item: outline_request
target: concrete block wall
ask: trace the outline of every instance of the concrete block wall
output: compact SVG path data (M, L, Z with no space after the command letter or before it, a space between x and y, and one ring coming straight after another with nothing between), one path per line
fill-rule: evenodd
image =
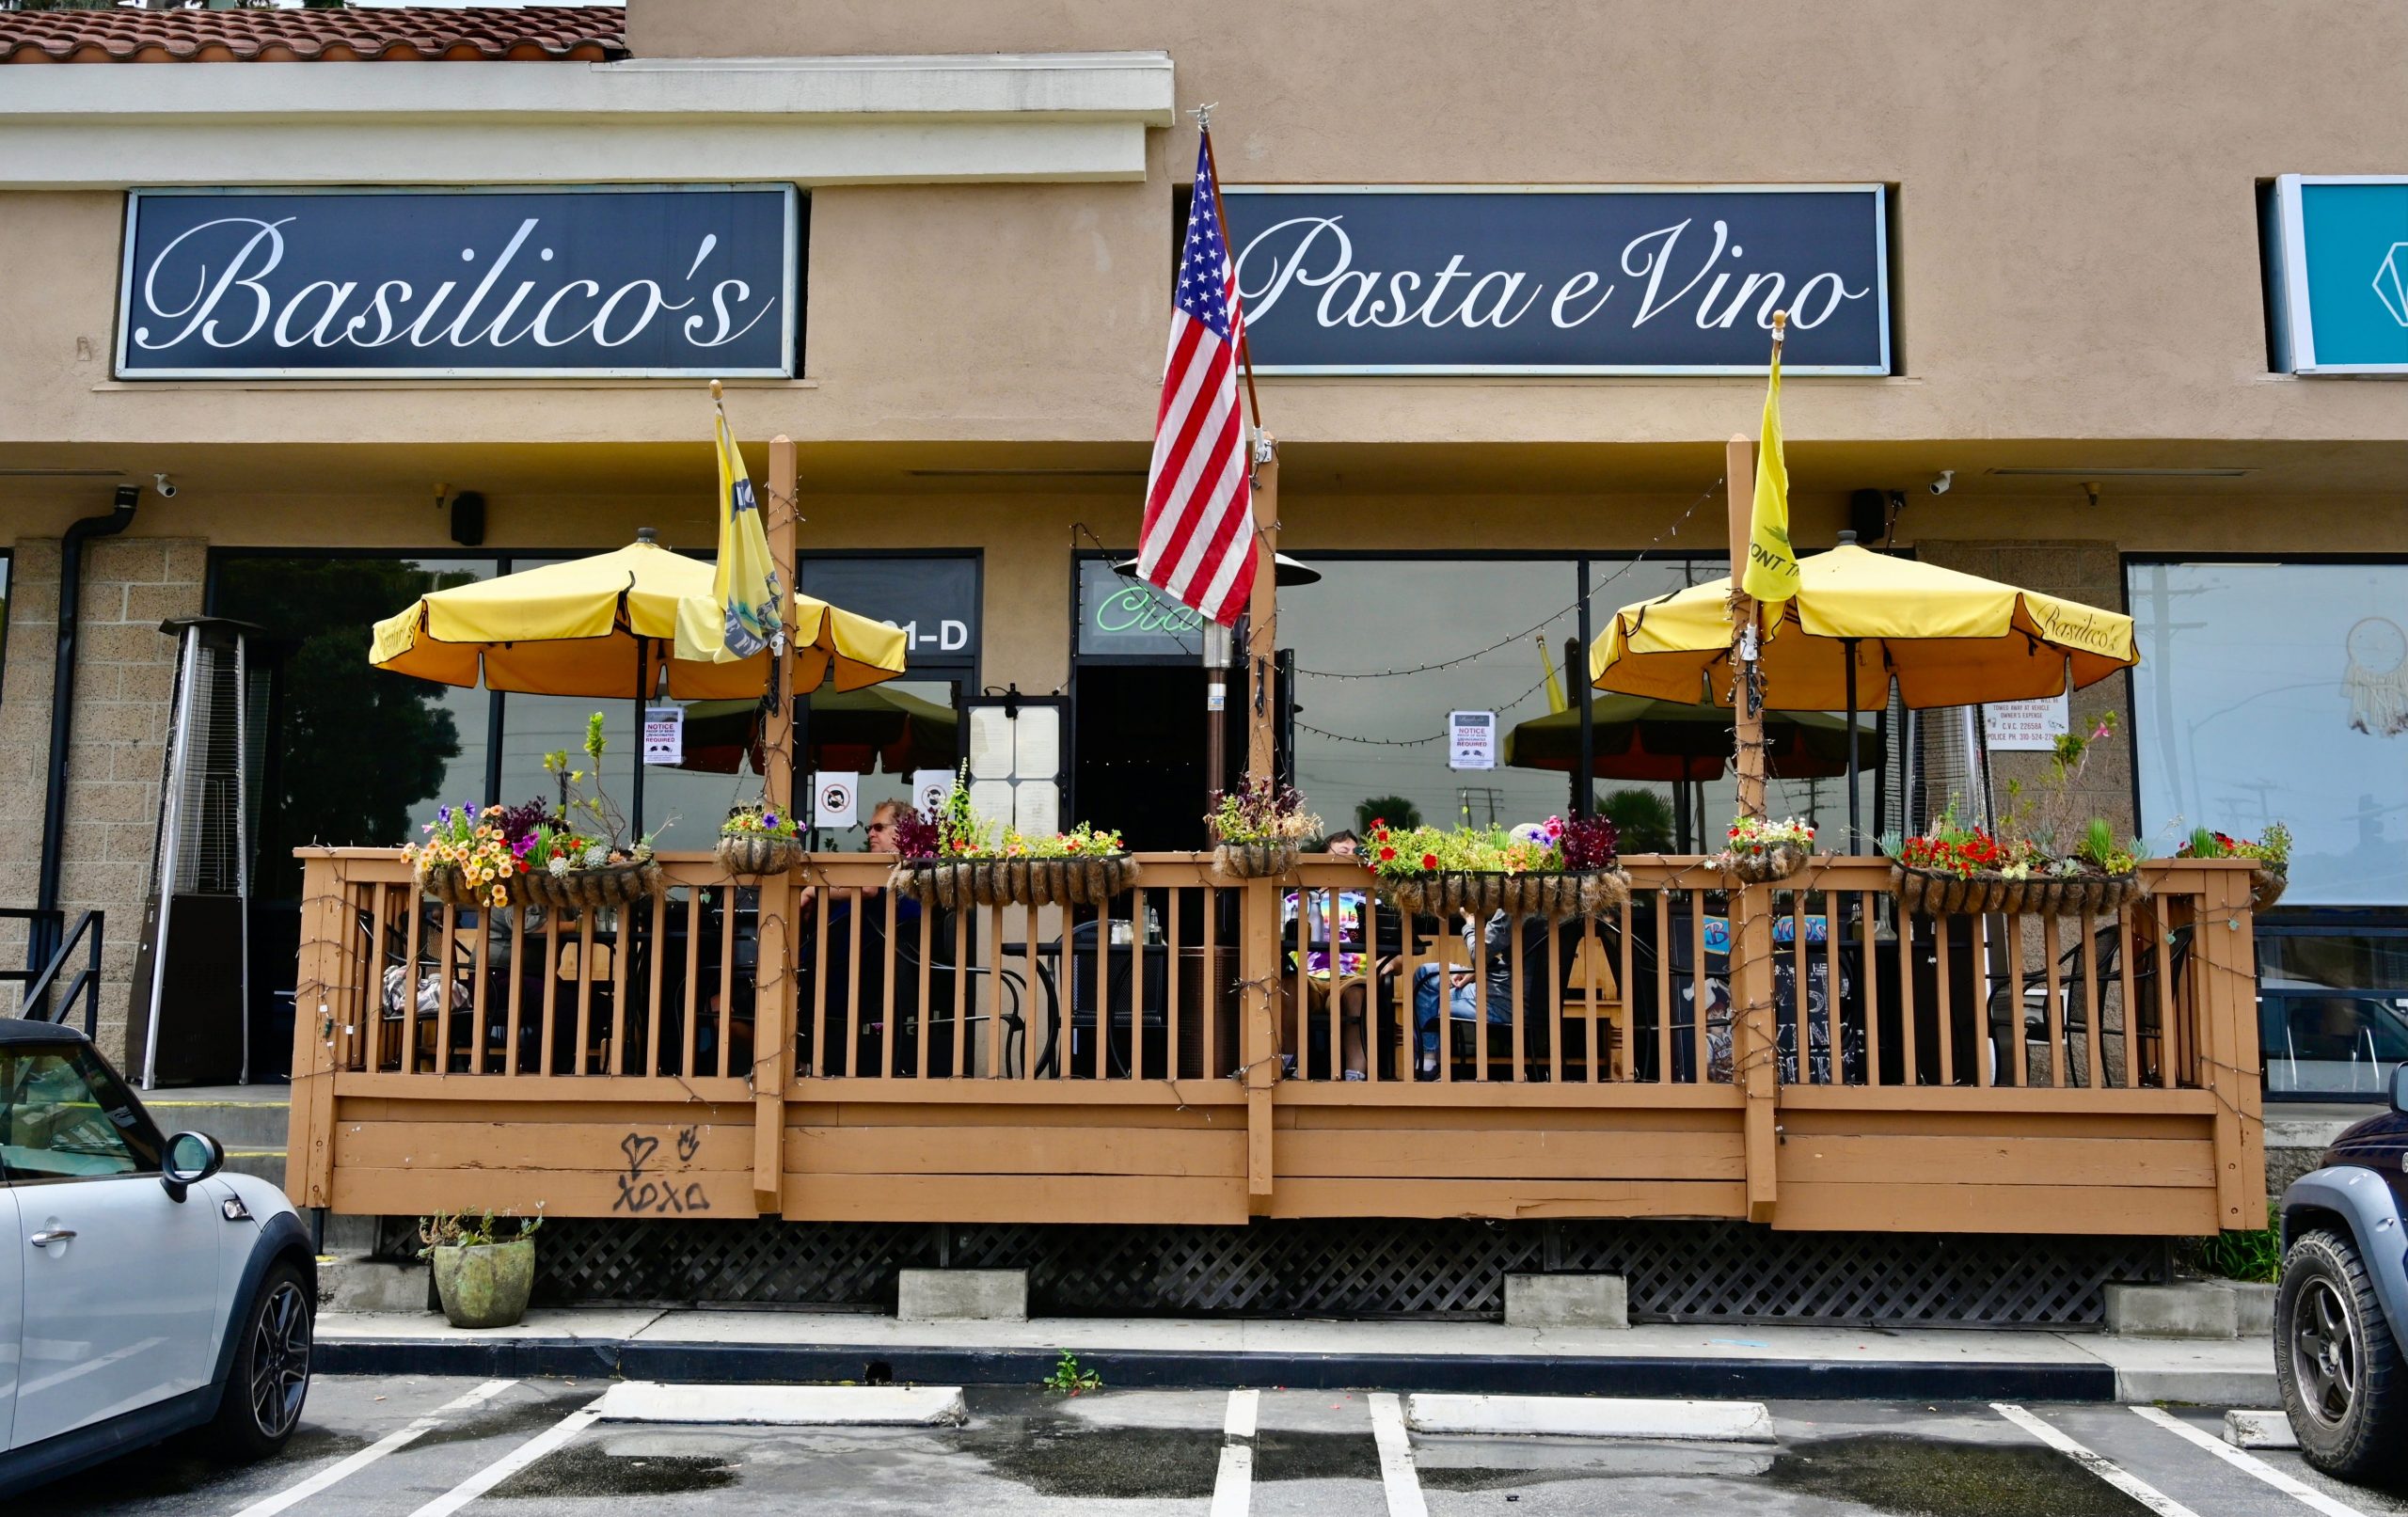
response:
M171 714L174 642L156 629L166 618L198 614L202 608L207 545L199 540L130 536L96 540L87 545L77 653L74 727L71 735L60 902L70 913L103 909L107 930L100 1008L100 1041L111 1057L121 1059L135 954L159 805L162 764ZM0 650L0 904L31 906L36 903L59 593L60 547L57 539L22 539L13 544L6 647ZM21 964L24 951L22 928L0 923L0 957ZM8 999L0 1014L17 1009Z

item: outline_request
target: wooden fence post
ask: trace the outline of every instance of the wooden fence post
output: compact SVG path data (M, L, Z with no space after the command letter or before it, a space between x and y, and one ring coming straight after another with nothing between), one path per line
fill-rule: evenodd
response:
M2261 1087L2261 1061L2256 1019L2256 971L2250 869L2245 864L2216 864L2199 869L2202 888L2194 932L2192 974L2202 1046L2199 1078L2215 1098L2214 1158L2219 1222L2224 1229L2253 1230L2265 1225L2267 1214ZM2156 951L2170 960L2174 945L2161 941Z
M795 1003L797 984L792 966L796 931L790 917L795 897L791 874L778 874L759 880L752 1082L754 1094L753 1183L755 1210L765 1215L783 1211L783 1139L787 1070L793 1059L795 1042L786 1013ZM794 650L792 644L797 593L798 468L795 444L782 434L769 443L769 507L764 524L778 578L785 596L780 616L787 638L773 681L778 695L764 721L765 801L776 814L795 817L793 774ZM735 886L725 885L733 910Z
M1750 884L1730 895L1734 1078L1744 1093L1744 1151L1750 1221L1760 1224L1771 1223L1777 1200L1779 1074L1771 887ZM1800 1012L1800 1050L1805 1042L1804 1017Z
M361 999L356 976L346 972L352 934L346 920L345 885L340 860L321 856L305 858L302 920L296 975L295 1011L285 1190L297 1208L330 1207L337 1050L349 1038L364 1038L376 1024L375 988ZM353 1017L364 1018L364 1025L353 1025Z
M1242 895L1244 942L1241 953L1243 1026L1241 1035L1247 1097L1247 1163L1249 1209L1257 1216L1269 1213L1274 1182L1273 1087L1282 1076L1275 1010L1280 964L1280 914L1272 881L1254 881ZM1269 782L1275 773L1274 673L1276 658L1275 551L1278 523L1278 462L1275 451L1253 467L1253 501L1257 559L1248 613L1246 701L1249 782Z

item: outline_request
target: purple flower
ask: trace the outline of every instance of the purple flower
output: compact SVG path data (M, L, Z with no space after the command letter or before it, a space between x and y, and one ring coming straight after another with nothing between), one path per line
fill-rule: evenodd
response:
M439 808L436 825L448 827L451 817L451 809L447 804Z
M775 829L778 824L778 818L774 813L765 813L762 819L762 824L765 829Z

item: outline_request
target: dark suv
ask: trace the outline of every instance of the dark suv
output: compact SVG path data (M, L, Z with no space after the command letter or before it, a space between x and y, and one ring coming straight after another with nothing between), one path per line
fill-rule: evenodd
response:
M2276 1368L2284 1406L2307 1462L2333 1474L2360 1480L2408 1476L2408 1361L2403 1361L2401 1334L2408 1329L2408 1063L2393 1069L2389 1112L2346 1129L2325 1155L2323 1166L2299 1178L2285 1194L2281 1214L2285 1254L2274 1319Z

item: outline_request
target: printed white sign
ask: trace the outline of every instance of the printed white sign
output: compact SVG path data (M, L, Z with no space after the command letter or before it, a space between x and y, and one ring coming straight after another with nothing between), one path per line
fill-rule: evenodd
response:
M2051 751L2056 739L2069 732L2069 702L2066 693L2057 696L2026 701L1987 703L1984 707L1984 738L1990 751Z
M1453 769L1494 769L1497 766L1497 717L1494 711L1458 711L1450 714L1450 765Z
M683 761L682 735L685 710L682 706L646 707L645 714L642 762L647 765L677 765Z
M950 792L956 777L954 771L947 769L916 769L911 776L912 804L924 817L932 818L943 807Z
M828 830L850 829L858 824L859 773L847 771L819 771L813 776L814 827Z

